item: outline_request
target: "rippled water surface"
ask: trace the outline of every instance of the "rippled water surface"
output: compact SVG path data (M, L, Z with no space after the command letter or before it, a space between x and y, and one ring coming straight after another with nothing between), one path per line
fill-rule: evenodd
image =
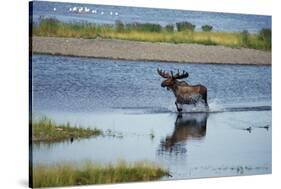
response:
M172 177L162 179L191 178L221 176L259 174L271 173L271 66L221 65L165 63L159 62L127 61L103 59L40 55L32 55L32 110L35 118L42 116L46 116L59 123L69 122L76 126L99 128L110 135L100 137L55 143L39 143L33 144L33 163L79 162L83 160L89 160L101 163L115 162L120 159L132 162L140 160L149 160L160 164L170 170ZM185 108L187 112L180 117L176 112L174 95L160 86L162 79L156 72L157 67L167 70L187 70L190 75L186 81L192 84L200 83L208 87L208 100L211 111L203 113L190 112L190 107Z

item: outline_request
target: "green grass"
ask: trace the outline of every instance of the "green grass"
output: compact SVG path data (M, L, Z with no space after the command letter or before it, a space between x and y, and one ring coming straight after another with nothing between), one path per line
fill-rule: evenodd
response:
M70 164L44 165L36 165L33 169L33 187L45 187L64 186L77 185L100 184L117 183L124 182L147 181L156 180L164 176L168 176L169 175L168 171L164 170L160 167L152 163L148 162L138 162L131 164L121 161L113 165L110 164L105 166L94 164L90 162L86 162L79 166L77 165Z
M262 29L259 33L253 34L246 31L239 32L215 32L211 31L212 26L208 25L204 26L204 31L193 31L195 26L188 22L176 23L177 31L174 31L174 25L170 24L164 27L158 24L143 23L145 24L135 23L125 24L120 21L116 21L115 25L98 25L90 23L82 23L78 24L74 23L64 23L52 18L42 18L38 24L33 24L33 35L36 36L61 37L65 37L82 38L93 39L98 37L106 39L116 39L137 41L152 42L184 43L193 43L207 45L220 45L237 48L249 48L263 50L271 50L271 29Z
M68 140L72 138L74 139L77 138L85 138L102 134L101 130L96 129L84 128L74 127L69 124L70 123L64 124L57 124L49 119L47 118L41 118L41 119L34 121L32 121L32 141L35 142L42 142L40 141L48 142Z

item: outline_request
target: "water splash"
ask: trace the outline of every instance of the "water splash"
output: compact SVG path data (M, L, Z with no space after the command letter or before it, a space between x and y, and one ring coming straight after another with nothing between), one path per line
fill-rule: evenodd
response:
M217 99L211 99L213 100L209 100L209 105L208 103L209 107L209 112L214 112L212 113L218 112L222 112L226 110L226 107L222 104L224 103L222 103Z
M216 99L209 101L208 107L206 107L204 102L202 101L197 102L199 103L193 104L186 104L182 105L182 112L185 113L204 113L202 112L211 113L222 112L226 111L226 107L224 107L222 103L218 102L220 101ZM172 112L177 112L176 106L175 106L174 102L170 102L172 103L168 106L168 110Z

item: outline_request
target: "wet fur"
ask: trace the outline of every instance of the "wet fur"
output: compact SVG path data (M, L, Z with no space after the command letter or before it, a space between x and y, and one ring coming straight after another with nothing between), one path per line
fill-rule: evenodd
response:
M207 89L205 86L201 85L189 85L187 82L183 81L179 81L175 79L173 79L169 81L167 81L168 79L164 81L163 80L162 86L166 86L168 89L172 90L176 98L175 104L177 108L177 109L180 113L182 110L178 105L189 104L197 104L200 100L201 98L204 102L206 107L208 107L207 96Z

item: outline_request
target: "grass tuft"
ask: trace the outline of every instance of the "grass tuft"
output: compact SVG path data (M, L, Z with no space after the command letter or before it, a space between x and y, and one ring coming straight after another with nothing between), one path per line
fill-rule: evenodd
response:
M42 119L36 121L32 121L31 126L32 124L32 141L35 142L55 142L72 139L81 138L87 138L93 136L97 136L102 134L102 131L101 131L97 129L84 128L74 127L69 124L70 123L62 124L57 124L49 119L45 117L46 118L40 118Z
M164 176L168 176L169 175L168 171L164 170L160 167L152 163L148 162L138 162L131 164L127 163L122 160L114 165L110 164L106 166L97 165L90 162L85 162L81 166L64 163L66 164L46 165L36 165L33 169L33 187L52 187L76 185L101 184L116 183L124 182L147 181L156 180Z

